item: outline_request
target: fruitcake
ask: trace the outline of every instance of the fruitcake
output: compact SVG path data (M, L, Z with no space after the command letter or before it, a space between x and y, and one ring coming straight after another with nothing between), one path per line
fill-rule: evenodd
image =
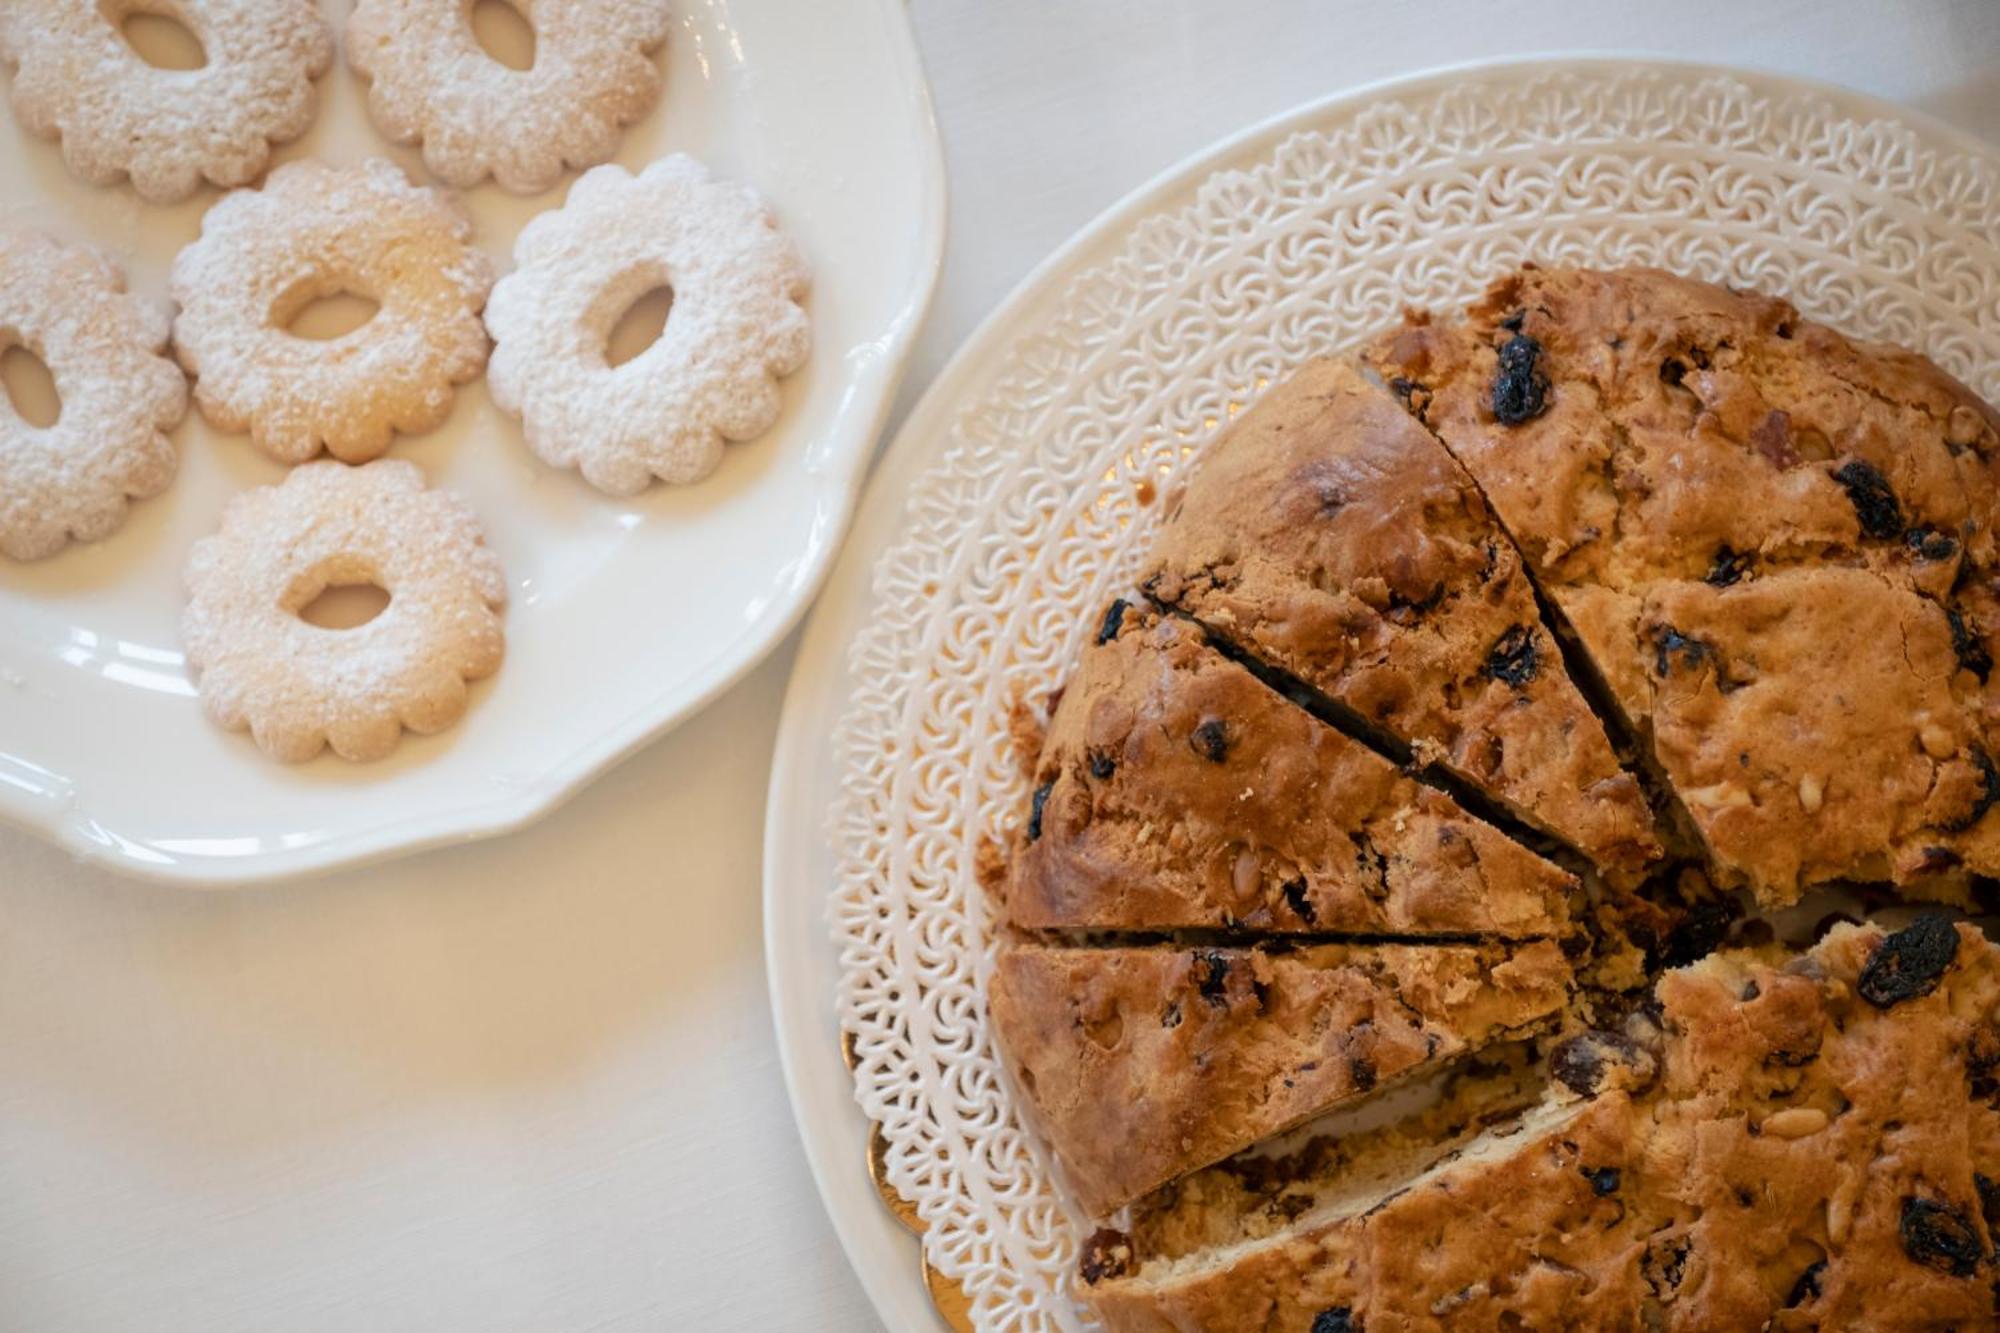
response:
M1366 360L1472 474L1569 633L1588 655L1625 727L1651 743L1648 755L1692 823L1716 875L1780 906L1815 884L1839 880L1889 881L1921 896L1962 898L1970 875L2000 875L2000 822L1986 817L2000 794L2000 710L1989 686L2000 610L1994 527L2000 415L1921 356L1855 341L1803 318L1786 302L1641 268L1610 272L1528 268L1497 283L1458 321L1417 316L1367 349Z
M1396 1127L1360 1135L1311 1174L1250 1176L1221 1166L1190 1178L1122 1232L1100 1232L1086 1248L1082 1293L1113 1333L1327 1333L1327 1329L1931 1329L1990 1327L1995 1316L1994 1227L2000 1224L2000 1085L2000 952L1976 929L1932 912L1891 934L1878 926L1840 925L1802 956L1771 949L1719 953L1661 978L1655 1053L1622 1034L1584 1034L1555 1047L1549 1093L1524 1113L1481 1127L1425 1125L1433 1139Z
M1546 1023L1567 1000L1572 970L1555 943L1421 946L1328 943L1281 947L1092 947L1020 941L1002 949L989 988L990 1013L1022 1097L1055 1150L1074 1194L1092 1214L1106 1214L1162 1184L1414 1072Z
M1448 794L1414 780L1369 747L1312 717L1207 643L1191 623L1118 600L1110 603L1049 721L1030 816L1005 887L1005 912L1012 925L1031 930L1250 929L1275 933L1545 937L1565 932L1574 877L1461 808Z
M1194 476L1164 521L1143 586L1149 597L1194 619L1221 640L1316 692L1353 724L1472 785L1523 823L1552 835L1608 868L1639 872L1661 853L1644 795L1568 672L1561 653L1545 627L1521 560L1464 470L1423 426L1347 362L1329 359L1311 363L1258 400L1204 453Z
M1105 605L1051 714L998 889L990 1017L1024 1114L1046 1137L1076 1200L1101 1226L1081 1248L1080 1293L1113 1332L1332 1333L1439 1328L1942 1329L2000 1325L2000 953L1976 927L1933 909L1892 927L1823 919L1804 953L1774 941L1826 909L1819 900L1878 908L1900 896L1991 910L2000 862L2000 702L1991 680L2000 621L2000 414L1918 355L1844 338L1778 300L1645 269L1598 272L1528 266L1452 319L1413 313L1350 360L1318 359L1263 394L1211 445L1166 513L1133 595Z

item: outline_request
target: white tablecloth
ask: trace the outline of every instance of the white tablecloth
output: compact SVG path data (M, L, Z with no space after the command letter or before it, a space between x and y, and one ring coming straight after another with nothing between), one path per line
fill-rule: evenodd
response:
M763 991L758 853L768 759L790 645L705 712L524 834L296 886L208 895L122 882L15 833L0 830L0 1330L851 1330L878 1326L825 1220L790 1125ZM1300 101L1419 68L1506 54L1589 49L1678 54L1811 76L1903 101L2000 141L2000 4L1993 0L1700 0L1622 5L1481 0L915 0L914 13L947 143L953 211L944 280L905 394L906 404L984 313L1039 259L1121 194L1210 141Z

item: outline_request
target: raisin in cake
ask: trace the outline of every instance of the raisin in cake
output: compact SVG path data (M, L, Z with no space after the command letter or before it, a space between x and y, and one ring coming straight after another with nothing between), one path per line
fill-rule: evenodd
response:
M1108 1213L1162 1184L1404 1076L1547 1023L1567 1000L1571 969L1552 941L1517 946L1317 944L1292 949L1058 946L1024 941L1003 949L988 989L992 1020L1027 1105L1054 1147L1076 1195L1093 1214Z
M1995 1307L1994 1227L2000 1216L2000 1117L1994 1074L2000 1058L2000 953L1975 929L1933 914L1892 935L1875 926L1840 926L1802 957L1773 950L1719 954L1662 978L1657 1060L1622 1036L1584 1036L1556 1049L1554 1090L1525 1112L1482 1127L1432 1114L1416 1134L1401 1126L1364 1135L1304 1170L1211 1168L1136 1211L1129 1233L1099 1233L1088 1247L1084 1296L1113 1333L1325 1333L1325 1329L1932 1329L1992 1327Z
M1393 398L1342 361L1312 363L1269 391L1208 449L1186 491L1165 521L1144 586L1149 595L1196 620L1227 644L1310 687L1359 725L1474 785L1518 818L1610 867L1636 872L1660 854L1645 800L1573 681L1542 620L1519 558L1463 469Z
M1414 781L1373 750L1315 719L1209 645L1194 625L1114 601L1055 709L1037 767L1035 804L1006 886L1006 917L1020 928L1149 931L1203 927L1374 935L1475 935L1520 939L1552 936L1566 930L1573 877L1464 810L1447 794Z
M1854 341L1802 318L1785 302L1643 269L1606 272L1529 269L1498 283L1457 322L1418 317L1371 348L1369 360L1470 472L1678 799L1719 875L1781 905L1817 882L1888 881L1931 897L1961 896L1969 874L2000 875L2000 822L1987 817L2000 792L2000 714L1989 681L2000 614L1994 527L2000 416L1920 356Z

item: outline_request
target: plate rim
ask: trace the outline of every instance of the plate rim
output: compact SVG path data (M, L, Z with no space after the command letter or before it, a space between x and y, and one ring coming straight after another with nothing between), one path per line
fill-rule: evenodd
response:
M889 419L938 288L948 227L948 181L934 100L906 6L898 0L861 0L878 15L890 62L904 74L916 149L921 216L917 220L920 247L895 315L876 342L885 351L873 409L848 428L854 443L829 477L822 512L833 520L822 541L806 551L798 576L725 651L696 674L646 700L617 724L576 747L546 772L502 796L332 836L305 848L286 848L226 859L161 861L128 852L116 831L95 823L81 799L53 803L17 797L0 785L0 827L20 830L55 844L83 863L107 869L127 879L199 889L239 888L320 876L448 845L502 836L543 818L636 751L669 733L750 673L800 624L838 562Z
M945 437L944 427L979 367L1001 348L990 346L1038 300L1054 297L1077 260L1156 208L1167 196L1219 170L1231 159L1333 112L1475 73L1650 68L1773 84L1914 128L1967 151L1993 156L1997 146L1927 111L1847 87L1750 63L1735 64L1616 48L1591 48L1450 62L1355 85L1295 105L1222 136L1156 172L1087 221L1027 272L957 346L883 447L800 638L781 706L766 803L762 894L767 982L779 1062L794 1119L823 1207L861 1286L889 1327L944 1327L929 1298L911 1235L892 1219L863 1168L870 1122L855 1098L834 1006L839 957L828 917L828 885L812 881L810 854L828 835L828 810L800 806L816 772L830 766L834 717L818 712L808 695L820 681L848 678L846 655L867 605L874 564L900 530L896 524L911 488Z

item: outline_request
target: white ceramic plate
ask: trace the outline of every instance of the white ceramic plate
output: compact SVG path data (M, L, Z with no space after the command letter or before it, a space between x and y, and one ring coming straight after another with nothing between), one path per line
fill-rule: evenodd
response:
M878 1201L863 1165L869 1118L883 1127L887 1180L926 1220L925 1258L964 1289L979 1327L1030 1331L1084 1326L1065 1291L1079 1233L1037 1141L1019 1127L984 1021L986 924L973 873L976 846L1020 817L1026 786L1005 742L1009 698L1051 690L1108 597L1127 588L1156 506L1188 456L1265 381L1393 322L1406 304L1450 310L1521 259L1654 264L1785 294L1812 315L1854 332L1921 348L1991 399L2000 399L2000 154L1956 131L1868 98L1770 76L1635 60L1566 60L1481 67L1428 75L1315 104L1250 131L1170 171L1094 223L1032 275L965 345L921 401L886 454L799 653L782 722L767 814L765 912L772 1001L794 1107L820 1187L857 1270L890 1327L917 1327L932 1316L909 1239ZM856 1048L852 1075L840 1058L843 1029Z
M291 769L264 759L244 735L222 733L203 719L178 650L182 561L233 493L283 476L242 438L208 429L195 411L177 432L182 471L166 495L139 505L114 537L29 566L0 560L0 816L56 837L82 856L151 877L199 882L263 879L506 830L542 813L618 757L702 705L775 644L795 621L831 561L937 273L944 229L941 152L914 44L897 0L816 0L810 4L683 0L668 44L663 102L627 134L616 159L632 168L681 149L763 192L812 265L813 357L784 387L785 415L766 437L732 448L705 483L613 500L535 460L479 380L463 388L445 426L392 447L471 499L509 574L508 659L495 679L477 686L465 721L435 738L407 737L390 761L353 766L330 756ZM106 247L127 266L133 289L163 295L171 257L194 236L213 189L171 208L144 204L128 188L96 189L68 176L55 149L0 115L0 219ZM425 180L417 152L390 149L368 122L361 82L341 63L321 81L317 127L279 155L350 162L385 153ZM530 216L561 203L569 178L544 196L521 199L488 184L466 194L482 247L507 271L515 234Z

